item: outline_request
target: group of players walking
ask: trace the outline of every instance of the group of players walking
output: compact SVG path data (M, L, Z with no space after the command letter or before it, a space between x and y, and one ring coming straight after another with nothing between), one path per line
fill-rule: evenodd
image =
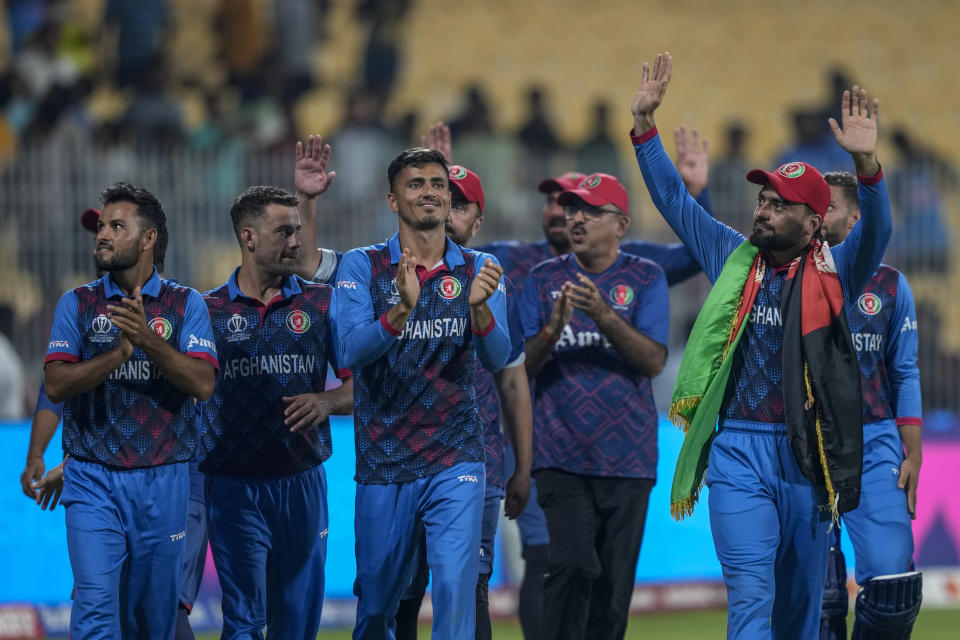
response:
M909 287L900 272L880 263L891 232L889 202L876 151L879 104L858 87L843 93L841 123L830 121L838 144L852 155L858 174L825 174L800 161L746 175L761 188L748 238L710 215L704 146L679 130L676 168L664 152L653 117L668 88L673 60L666 52L645 66L633 104L632 142L651 199L682 242L670 246L623 239L630 224L628 192L614 175L568 174L542 181L544 241L466 248L482 224L485 196L479 176L453 161L448 130L435 125L419 147L400 152L387 169L389 209L398 216L398 232L384 242L343 253L314 247L318 198L331 186L330 149L318 136L297 147L294 194L275 187L249 187L230 210L242 260L227 282L203 295L163 277L167 219L158 198L144 189L120 183L103 192L101 212L84 212L84 226L96 231L95 258L101 278L63 294L56 311L45 363L45 391L32 432L22 488L45 506L63 502L75 589L70 631L73 638L191 637L188 620L209 538L223 595L223 637L315 638L321 620L328 524L344 526L327 512L325 460L332 454L329 415L354 415L356 454L355 526L358 606L354 638L415 638L419 605L430 578L434 638L490 638L487 592L500 509L520 523L526 569L518 607L525 638L623 638L650 493L656 479L658 417L650 383L667 359L668 287L703 270L713 285L684 350L669 417L687 432L672 485L671 510L678 519L693 511L701 486L708 485L711 526L728 593L729 638L841 638L846 636L846 582L838 535L841 515L855 544L857 596L855 638L908 638L920 605L920 574L913 570L911 527L921 455L916 319ZM45 476L42 456L62 411L65 463ZM328 369L343 383L328 385Z

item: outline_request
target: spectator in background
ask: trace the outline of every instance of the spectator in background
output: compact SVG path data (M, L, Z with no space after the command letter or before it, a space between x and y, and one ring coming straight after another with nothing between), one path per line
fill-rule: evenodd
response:
M371 26L364 50L363 73L363 87L385 102L392 92L402 58L400 39L401 23L410 6L409 0L362 0L357 7L357 15L361 21Z
M466 88L464 94L464 106L460 114L452 119L449 126L452 136L458 139L471 134L492 135L493 130L490 106L484 88L475 82Z
M178 142L182 139L184 132L182 110L170 97L165 86L165 68L162 60L158 57L142 70L143 74L138 80L136 90L124 116L124 124L134 135L137 143L143 145L170 144Z
M247 100L259 94L259 83L260 69L269 44L269 38L266 26L257 16L254 0L222 0L216 19L216 32L221 35L221 58L230 83L240 89L243 99Z
M104 18L105 27L109 37L116 39L115 80L118 86L123 87L135 85L154 63L155 58L161 54L168 24L167 5L166 0L107 0Z
M897 216L897 224L890 245L891 261L907 273L926 272L944 273L949 265L950 235L944 214L938 187L946 183L956 184L956 175L953 169L930 151L915 143L905 129L899 128L893 131L892 139L899 156L899 162L895 170L891 171L890 184L891 201Z
M746 231L752 227L752 211L756 197L756 189L742 179L751 167L748 163L746 150L749 133L744 122L737 120L730 120L726 125L724 131L725 149L721 157L712 163L709 182L713 211L717 218L737 230Z
M561 145L548 116L544 92L542 87L529 87L527 95L529 114L527 121L517 132L517 139L526 152L524 166L530 178L549 174L553 156L561 149Z
M837 146L826 124L826 119L821 108L797 108L792 113L794 141L778 154L774 164L778 166L795 161L800 158L824 172L833 171L851 171L855 168L849 156Z
M622 175L621 166L619 162L619 154L609 134L609 105L601 99L593 104L594 120L593 131L582 145L575 150L576 166L591 172Z
M26 413L25 408L24 371L23 363L12 344L14 314L13 308L4 302L0 307L0 420L12 420L22 418Z

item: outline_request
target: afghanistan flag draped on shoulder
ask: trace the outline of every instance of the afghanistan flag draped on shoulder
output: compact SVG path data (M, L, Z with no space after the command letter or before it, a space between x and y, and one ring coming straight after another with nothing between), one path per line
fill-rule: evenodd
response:
M826 491L833 517L856 507L859 501L862 460L862 427L860 373L845 316L843 296L839 278L827 245L816 241L789 266L782 304L784 321L783 388L788 435L792 450L805 477ZM755 246L745 241L729 256L698 317L685 350L672 397L669 419L686 432L678 460L671 492L671 515L678 520L693 512L709 460L709 452L736 351L768 265Z

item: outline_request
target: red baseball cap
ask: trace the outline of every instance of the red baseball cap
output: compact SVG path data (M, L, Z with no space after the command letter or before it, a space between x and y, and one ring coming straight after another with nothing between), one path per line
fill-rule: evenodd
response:
M609 174L601 173L594 173L584 178L576 188L566 190L558 197L557 202L562 206L575 203L578 198L590 205L599 207L608 204L612 204L618 208L624 213L628 212L629 202L627 191L617 178Z
M549 193L557 191L574 190L587 175L579 172L569 172L560 176L546 179L540 182L538 189L541 193Z
M473 172L460 165L451 165L449 168L449 177L451 186L457 189L462 196L469 202L476 203L479 207L481 214L484 207L484 194L481 182L478 176Z
M89 208L82 212L80 219L81 224L83 228L95 234L98 232L97 226L101 211L99 209Z
M747 180L753 183L761 185L769 184L780 196L789 201L806 204L816 213L822 217L826 212L829 206L831 198L831 192L829 186L819 171L811 165L804 162L789 162L778 168L776 172L768 172L761 169L754 169L747 173Z

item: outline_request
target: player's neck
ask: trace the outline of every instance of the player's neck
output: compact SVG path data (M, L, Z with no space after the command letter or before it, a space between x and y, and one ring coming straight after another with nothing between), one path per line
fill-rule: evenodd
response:
M111 277L119 289L127 296L132 296L134 289L138 286L143 287L152 275L154 268L152 261L152 255L149 259L141 258L136 265L128 269L111 272Z
M412 256L417 257L417 263L429 269L443 260L446 247L446 239L445 230L442 225L434 229L426 230L419 230L408 227L401 222L398 231L400 245L402 250L409 250Z
M282 289L284 280L282 276L264 274L254 266L247 264L242 264L237 274L237 285L244 296L261 302L266 305L278 295Z
M602 273L611 267L616 261L619 254L619 249L615 248L612 252L608 252L600 254L574 253L575 258L583 270L590 273Z

